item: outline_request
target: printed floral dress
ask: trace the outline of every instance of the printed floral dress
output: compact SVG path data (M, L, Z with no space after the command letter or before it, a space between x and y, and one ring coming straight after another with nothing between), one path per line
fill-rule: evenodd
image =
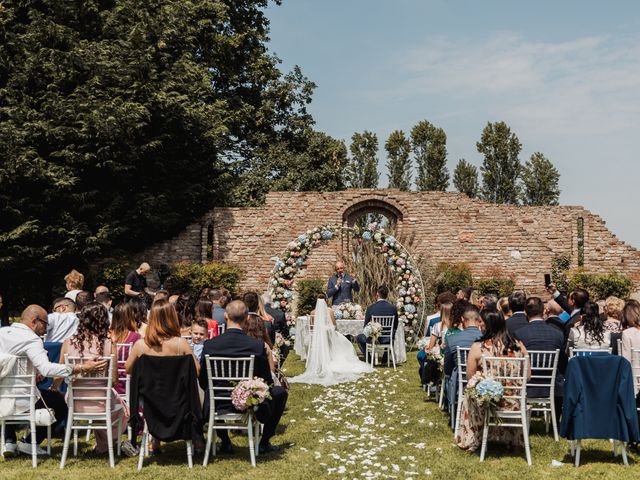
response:
M463 400L460 421L460 427L455 439L458 446L463 449L473 451L477 450L481 445L485 410L478 405L474 399L470 399L465 396ZM521 429L513 428L491 427L489 431L489 441L501 442L513 447L523 445L524 442ZM489 357L503 357L499 349L492 344L491 339L482 343L482 355ZM514 364L500 362L500 364L492 366L494 372L486 372L490 375L508 375L505 369ZM517 401L503 399L498 408L502 410L517 410L521 407ZM505 357L523 357L522 352L511 352ZM509 383L504 385L507 393ZM511 375L516 377L516 371Z

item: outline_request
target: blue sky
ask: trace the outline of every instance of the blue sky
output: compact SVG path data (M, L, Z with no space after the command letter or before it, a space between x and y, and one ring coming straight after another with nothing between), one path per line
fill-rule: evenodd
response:
M463 0L447 1L409 0L285 0L281 6L270 6L266 12L271 22L270 49L281 58L284 72L297 64L318 86L310 109L320 130L348 142L353 132L375 131L382 146L393 129L408 131L424 118L447 131L449 168L451 173L460 157L480 167L482 159L475 146L487 121L507 121L523 145L521 160L526 161L534 151L542 151L561 172L561 205L582 205L605 218L610 229L624 241L640 249L639 199L640 161L637 154L640 131L640 2ZM384 151L379 152L380 186L387 186Z

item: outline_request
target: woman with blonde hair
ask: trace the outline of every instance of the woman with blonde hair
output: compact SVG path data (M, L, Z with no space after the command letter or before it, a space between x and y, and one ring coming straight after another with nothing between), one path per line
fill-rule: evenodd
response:
M612 333L620 333L624 330L621 322L622 318L622 313L625 306L624 300L614 296L608 296L604 302L604 315L605 313L607 318L604 324L604 328Z
M76 302L77 294L82 291L84 284L84 275L77 271L78 270L72 269L64 278L66 286L67 291L64 296Z
M500 311L503 315L505 319L506 320L511 317L512 313L510 308L509 303L508 297L503 297L499 299L497 306L498 311Z

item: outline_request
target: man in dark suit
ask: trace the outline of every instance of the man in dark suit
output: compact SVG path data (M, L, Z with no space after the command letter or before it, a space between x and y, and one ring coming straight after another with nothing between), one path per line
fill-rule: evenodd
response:
M271 444L270 440L273 435L285 408L288 396L287 390L278 386L274 387L264 342L245 335L241 329L248 316L249 312L245 304L238 300L230 303L226 308L225 314L227 323L227 328L225 334L204 342L199 381L200 385L207 393L207 397L205 401L205 418L208 418L208 389L206 362L206 355L225 357L246 357L254 355L254 376L261 377L270 387L271 399L266 399L258 408L256 416L259 421L265 425L259 446L259 454L267 453L279 450L279 448ZM226 430L219 430L217 433L221 440L220 451L224 453L233 453L233 448ZM216 402L216 411L234 411L231 403Z
M524 311L527 298L525 293L522 291L515 291L508 297L509 305L512 315L506 322L507 329L511 335L515 335L516 331L528 323L526 315Z
M360 286L356 278L345 272L344 262L338 261L335 265L336 274L329 279L326 294L332 301L332 305L337 305L346 302L353 302L353 296L352 292L357 292L360 290Z
M560 314L564 311L554 299L548 301L545 305L544 317L546 318L546 323L556 328L561 332L564 332L564 328L565 322L560 318Z
M392 335L394 335L398 326L398 314L396 306L387 301L388 293L388 289L385 285L378 287L376 294L377 301L373 304L368 306L365 313L364 327L371 321L373 316L393 316L394 318ZM366 348L366 343L371 343L371 338L367 338L364 334L359 334L356 338L357 342L362 353L365 354ZM376 342L380 344L390 344L390 337L380 337ZM387 360L383 356L382 363L383 363Z
M563 310L570 314L569 320L565 323L564 328L565 339L568 338L570 330L581 320L581 310L589 300L589 295L588 291L582 288L576 288L570 292L569 296L567 298L557 290L554 284L550 284L548 287L548 291L552 293L555 301L560 305Z
M525 310L529 323L525 326L517 330L516 335L519 340L522 341L528 351L552 351L559 350L560 354L556 379L555 401L556 405L556 411L558 418L561 411L562 399L562 387L564 382L564 378L562 374L565 370L567 360L564 348L565 342L563 332L550 324L545 322L543 318L544 309L544 305L541 299L537 297L530 297L526 302ZM549 394L549 390L542 387L530 387L526 390L529 398L548 398ZM535 368L532 373L535 377L536 373ZM536 379L532 379L531 383L536 383Z

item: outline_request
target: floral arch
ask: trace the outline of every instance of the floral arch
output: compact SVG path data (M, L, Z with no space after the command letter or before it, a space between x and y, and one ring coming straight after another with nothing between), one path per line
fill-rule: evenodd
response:
M306 259L313 249L331 240L340 232L345 233L353 238L374 242L379 251L385 257L389 267L395 275L396 281L395 290L399 319L404 326L407 345L412 347L423 328L425 308L424 285L419 271L413 258L407 250L399 241L372 222L364 229L360 229L356 226L322 225L309 230L289 243L286 250L276 261L270 280L270 288L272 292L272 302L287 314L287 319L291 321L291 305L294 294L296 275L305 268Z

